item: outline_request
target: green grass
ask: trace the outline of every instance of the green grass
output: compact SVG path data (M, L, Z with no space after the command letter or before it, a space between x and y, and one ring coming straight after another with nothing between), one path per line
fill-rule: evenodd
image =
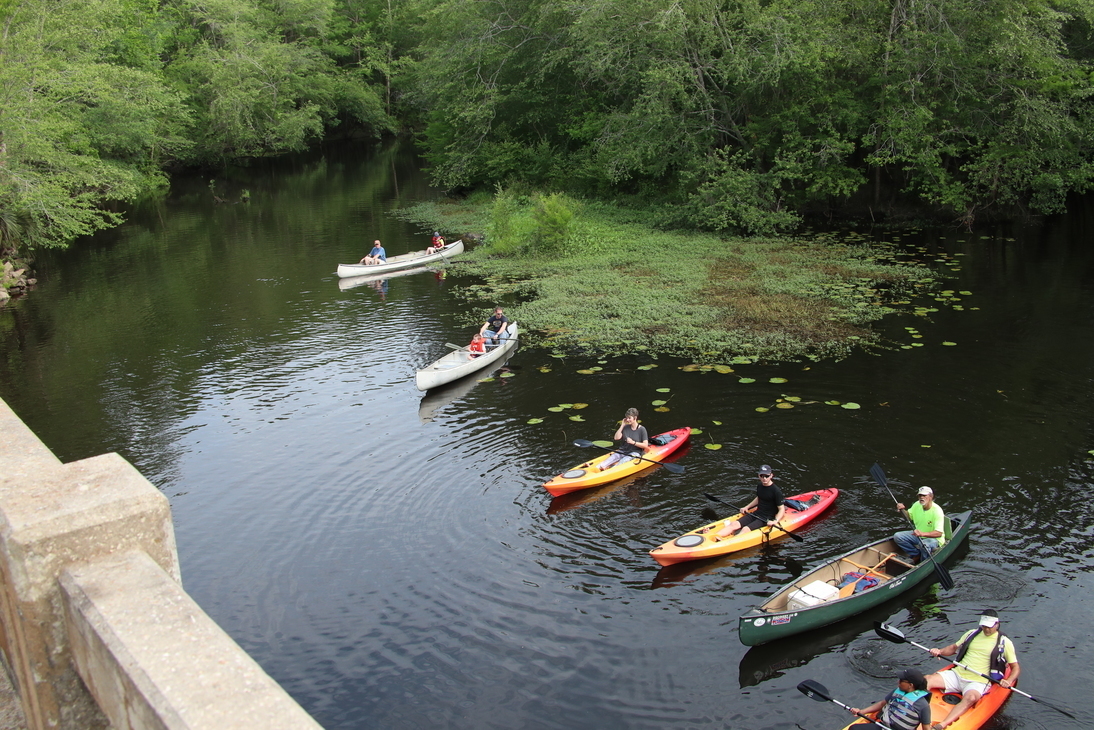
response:
M929 269L903 262L894 245L862 243L862 237L831 234L792 238L728 239L707 234L656 230L642 212L568 200L574 211L561 246L553 229L549 255L539 245L535 214L538 198L508 198L506 222L492 215L493 198L481 197L467 201L427 203L400 212L401 216L453 234L472 233L486 238L456 263L453 272L472 276L480 282L455 290L470 306L467 325L482 320L494 304L506 306L508 315L522 325L522 342L567 354L578 350L605 355L641 351L690 357L699 362L814 359L845 356L853 347L876 342L869 324L894 311L893 301L905 300L935 282ZM490 231L504 228L506 240L491 240Z

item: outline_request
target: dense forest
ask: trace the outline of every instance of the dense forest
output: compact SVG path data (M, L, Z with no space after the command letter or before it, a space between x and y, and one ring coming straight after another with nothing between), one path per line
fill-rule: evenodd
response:
M1087 191L1094 173L1094 0L484 0L0 0L0 255L59 245L117 223L121 204L165 190L171 171L296 150L330 137L414 134L439 184L456 189L515 187L626 201L655 212L662 224L741 233L768 233L794 227L807 212L865 211L880 217L898 208L968 223L982 216L1058 212L1070 193Z

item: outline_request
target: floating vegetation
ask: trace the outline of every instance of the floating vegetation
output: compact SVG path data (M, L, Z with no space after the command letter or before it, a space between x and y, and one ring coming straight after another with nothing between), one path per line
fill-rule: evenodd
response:
M696 435L700 435L704 432L703 431L702 429L692 427L690 430L691 435L696 436Z
M590 404L584 403L576 403L572 404L572 409L578 410L586 408Z
M503 378L507 378L514 377L516 374L512 372L508 371L507 371L500 373L499 377Z
M551 406L553 407L548 407L547 410L551 412L561 412L566 409L565 408L558 406Z
M755 411L760 412L762 413L767 412L770 410L768 407L761 407L763 406L755 408Z
M580 415L574 414L576 415L573 415L569 416L569 420L577 422L583 422L585 419Z
M711 450L718 450L722 448L721 444L708 443L704 445L704 448Z
M739 383L743 384L747 384L756 382L755 379L751 378L739 378Z
M539 418L532 418L525 422L529 425L533 425L538 424L543 422L543 419Z
M545 366L539 366L537 369L542 373L546 373L551 372L552 368Z
M841 402L837 400L830 400L823 402L827 405L833 406L837 406L841 405Z
M714 365L714 370L719 373L724 374L730 373L734 372L733 368L727 365L722 364Z
M484 377L486 378L478 379L477 382L482 383L494 382L496 378L492 377Z
M639 366L635 369L642 370L651 370L657 367L657 365L655 364L648 364L640 366Z
M712 420L712 424L715 425L723 425L721 421L716 420Z
M596 370L592 369L580 369L576 371L577 373L587 375L591 374L595 374Z
M773 377L769 379L769 383L778 384L789 382L786 378L778 377Z
M850 410L856 410L862 408L858 403L850 402L846 402L840 405L842 408Z
M657 387L656 392L661 393L666 393L671 392L671 388L665 387L663 388L658 388Z
M666 404L668 402L665 400L653 400L650 405L657 406L662 406Z
M930 444L920 444L921 448L932 448L932 445Z
M670 410L671 409L665 406L658 406L653 409L657 412L669 412Z
M944 346L956 346L957 344L956 342L948 341L943 341L941 344Z
M778 402L775 407L781 409L790 409L795 407L794 403L784 402Z

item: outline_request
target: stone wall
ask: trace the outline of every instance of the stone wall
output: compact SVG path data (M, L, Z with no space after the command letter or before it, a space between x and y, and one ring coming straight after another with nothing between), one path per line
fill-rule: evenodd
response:
M318 724L188 597L182 587L169 504L165 496L117 454L107 454L63 465L0 399L0 650L23 708L28 727L91 730L98 728L319 728Z

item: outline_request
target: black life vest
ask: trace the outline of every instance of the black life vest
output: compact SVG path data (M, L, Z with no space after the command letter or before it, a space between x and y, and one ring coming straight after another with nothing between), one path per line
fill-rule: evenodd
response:
M998 631L996 643L990 654L989 669L987 673L993 680L997 681L1004 678L1007 668L1007 663L1004 656L1005 648L1005 640L1010 641ZM982 633L983 627L977 627L960 646L954 660L960 663L968 650L973 640Z

